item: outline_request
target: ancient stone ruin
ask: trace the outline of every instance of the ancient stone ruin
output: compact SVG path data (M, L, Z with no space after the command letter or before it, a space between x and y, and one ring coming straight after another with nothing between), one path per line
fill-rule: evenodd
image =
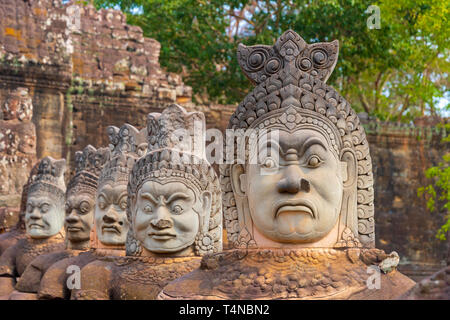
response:
M446 130L436 127L436 118L417 119L414 124L384 123L354 112L349 102L326 83L338 61L338 41L308 44L294 31L286 31L274 45L239 46L238 59L242 70L256 87L239 105L197 105L191 102L192 91L178 74L166 72L159 64L160 43L144 36L141 28L127 24L125 15L118 10L97 10L92 6L48 0L0 0L0 299L91 299L218 298L268 298L292 299L329 298L405 299L449 297L442 289L448 265L449 242L437 241L435 234L447 213L443 210L433 213L427 211L425 199L417 197L417 188L428 184L424 170L437 163L448 150L448 143L441 142ZM278 159L267 158L263 164L265 175L259 175L261 168L235 163L218 166L206 160L205 151L211 141L202 144L201 150L188 150L202 165L172 167L172 152L180 149L165 138L177 129L186 129L193 136L215 127L225 135L225 129L280 131L281 155ZM150 194L160 186L176 182L183 184L210 209L202 208L197 232L192 232L181 248L146 237L141 228L153 224L136 222L146 207L138 196L147 188ZM67 287L67 268L74 265L83 270L83 278L93 284L96 275L105 275L105 266L118 272L122 287L113 281L79 291ZM48 231L32 224L38 199L32 194L41 193L57 205ZM386 290L371 294L361 286L372 264L383 270L382 280ZM85 234L77 239L77 228L70 230L70 208L88 211ZM181 234L168 220L161 219L155 228ZM267 174L279 161L288 169L279 175ZM203 124L197 133L188 122L195 118ZM83 193L89 198L89 210L79 202ZM100 157L93 157L95 149L104 151ZM295 194L310 194L300 201ZM412 289L413 281L425 280ZM244 157L248 161L253 155L249 151ZM59 190L51 194L49 184ZM331 263L332 271L323 267Z
M307 44L295 31L289 30L282 34L273 47L267 46L238 47L238 57L242 70L257 86L238 106L229 123L229 129L250 131L250 138L235 140L235 150L246 148L245 161L240 163L235 151L235 161L221 165L221 180L224 199L224 214L229 239L237 249L204 257L201 268L174 281L165 287L158 297L165 299L397 299L416 283L395 270L400 258L396 252L389 254L375 248L373 177L368 143L358 117L347 101L325 82L337 62L338 42ZM370 290L366 283L368 265L382 270L380 290ZM262 140L267 139L269 152L257 149ZM251 133L259 137L252 141ZM259 150L263 155L259 156L255 150Z

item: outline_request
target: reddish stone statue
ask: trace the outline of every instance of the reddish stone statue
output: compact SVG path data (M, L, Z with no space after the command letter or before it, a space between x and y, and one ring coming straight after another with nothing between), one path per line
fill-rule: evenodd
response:
M81 270L81 289L72 291L72 299L109 299L130 300L155 299L162 288L169 282L199 267L202 255L222 251L222 234L221 193L218 178L205 156L205 121L203 113L195 112L189 113L177 105L171 105L160 114L153 113L148 115L148 153L140 158L133 167L128 185L128 218L131 228L128 234L126 257L105 257L87 265Z
M0 297L4 298L10 294L13 290L16 282L16 278L20 277L30 262L40 254L64 250L64 204L66 188L63 177L66 167L65 159L60 160L56 160L50 157L45 157L39 162L36 174L31 176L28 191L25 216L26 238L19 240L16 244L5 251L0 258Z
M259 45L248 47L241 44L238 49L238 60L244 73L257 86L239 105L230 120L228 128L241 138L233 141L234 153L221 167L221 182L223 194L224 214L228 240L234 244L236 249L204 257L200 268L168 284L158 296L163 299L395 299L414 285L413 281L394 269L400 260L396 252L389 254L375 248L373 175L368 143L358 117L349 104L336 90L325 84L337 62L338 42L307 44L295 31L289 30L281 35L274 46Z

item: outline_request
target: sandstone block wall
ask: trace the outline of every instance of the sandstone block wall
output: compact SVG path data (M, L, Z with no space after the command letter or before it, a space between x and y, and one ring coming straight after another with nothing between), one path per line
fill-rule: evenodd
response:
M147 112L161 109L172 102L187 103L191 101L191 88L184 85L179 75L168 73L161 69L158 61L160 45L157 41L143 37L141 28L127 25L125 16L117 10L103 10L97 11L92 7L50 0L0 0L0 81L0 94L7 94L19 86L27 88L35 106L32 120L36 127L37 153L38 158L48 155L58 158L67 157L70 163L70 155L87 144L103 145L107 142L105 130L108 125L120 125L127 122L143 126Z
M28 181L28 174L36 161L36 148L35 127L31 120L33 109L31 99L28 93L28 89L20 87L6 94L0 90L0 223L2 223L1 231L10 227L16 223L18 218L17 212L20 205L22 190L23 185Z
M445 132L432 124L412 126L402 126L394 124L383 124L372 123L365 125L368 138L373 165L375 197L376 246L387 251L397 251L401 258L399 269L415 279L419 279L434 272L445 266L450 241L439 241L435 236L439 228L446 220L447 211L441 209L444 202L437 202L438 211L431 213L426 209L426 199L417 197L417 188L427 185L430 181L425 177L425 170L431 166L436 165L442 160L442 156L449 151L449 145L441 141Z

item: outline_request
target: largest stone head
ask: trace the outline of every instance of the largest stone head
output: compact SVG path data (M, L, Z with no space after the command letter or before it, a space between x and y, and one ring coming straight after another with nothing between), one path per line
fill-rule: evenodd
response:
M224 208L228 237L230 241L239 246L276 247L335 247L374 246L373 176L369 148L364 131L355 112L347 101L334 89L325 83L336 65L338 52L338 42L307 44L295 31L287 30L273 46L258 45L249 47L240 44L238 51L238 60L244 73L257 86L239 105L230 120L228 128L244 133L246 150L243 160L236 156L221 167L221 178L224 195ZM235 156L239 154L241 147L235 140L234 145Z

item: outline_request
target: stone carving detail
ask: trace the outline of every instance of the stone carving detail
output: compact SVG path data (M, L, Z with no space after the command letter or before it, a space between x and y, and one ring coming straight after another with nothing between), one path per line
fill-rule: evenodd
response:
M201 256L210 253L219 253L222 249L222 227L220 183L214 170L204 156L205 119L202 113L190 113L174 103L162 112L149 114L147 128L148 153L138 159L129 175L127 204L127 222L130 226L126 242L126 257L107 257L99 259L84 266L81 273L81 282L88 284L79 290L72 290L71 299L154 299L166 284L199 267Z
M131 173L128 188L128 204L127 208L128 219L133 225L127 240L127 255L142 255L142 244L144 240L144 247L151 252L164 253L175 253L192 245L196 255L222 251L222 236L221 193L219 181L214 170L205 157L204 145L205 129L205 122L203 113L196 112L188 113L181 107L174 104L165 109L162 113L152 113L148 115L148 153L137 161ZM151 238L139 237L138 229L145 226L136 226L135 222L141 218L136 216L137 212L145 211L149 214L157 209L148 204L143 208L136 208L145 203L139 197L138 192L143 193L147 189L156 197L156 188L162 193L157 195L168 201L172 193L188 198L191 192L194 199L174 205L170 218L160 220L156 226L154 222L148 223L161 232L180 232L176 237L178 242L165 241L160 247L156 248ZM188 231L178 231L174 229L172 219L176 219L183 211L183 215L192 214L192 221L198 220L199 226L189 226L199 231L190 235ZM187 228L187 221L180 221L176 224L182 223Z
M80 250L89 248L90 234L94 219L95 197L98 185L99 176L104 165L109 160L110 152L109 148L102 148L96 149L89 144L83 151L77 151L75 155L76 172L74 177L70 181L67 189L65 210L66 214L65 224L66 230L66 237L68 249L75 249Z
M381 266L388 256L383 250L358 248L348 249L318 248L307 248L303 249L267 249L245 250L237 249L223 252L203 257L200 268L165 287L159 295L159 299L219 299L371 299L391 299L398 297L398 293L412 287L413 282L404 276L399 274L389 277L383 277L381 281L382 290L370 290L367 286L368 275L367 271L369 266Z
M20 218L20 213L19 209L21 196L23 187L27 182L29 176L29 172L37 161L36 156L36 130L31 118L33 108L31 96L26 88L14 86L4 85L0 93L0 205L0 233L8 230L15 225Z
M107 132L110 142L110 155L103 168L100 174L96 195L95 222L95 231L91 239L91 247L97 248L110 247L123 248L126 240L129 224L126 216L127 196L127 187L129 176L135 162L139 156L145 153L147 145L146 140L146 128L139 130L129 124L125 124L120 128L112 126L108 127ZM103 159L104 154L94 161Z
M31 98L29 95L27 88L19 87L10 93L6 100L2 105L0 109L0 120L12 120L17 119L21 121L30 121L32 116L33 107Z
M32 172L29 184L25 222L28 234L33 238L46 238L55 235L60 232L63 225L64 217L64 204L66 187L64 180L64 173L66 169L66 159L56 160L50 157L45 157L38 163L36 175Z
M329 78L337 62L339 44L337 40L327 43L323 43L307 44L298 34L291 30L287 31L279 38L274 46L258 45L248 47L242 44L239 45L237 54L239 63L246 76L255 84L260 84L275 74L279 73L282 69L289 65L324 82Z
M0 258L0 296L8 296L14 290L15 278L22 276L27 266L39 255L52 252L64 250L64 203L66 187L64 182L65 160L56 160L50 157L45 157L35 166L30 175L29 182L27 190L26 211L24 219L26 228L26 238L19 240L14 246L10 247L4 252Z
M356 164L352 171L356 175L354 185L347 187L347 195L342 198L341 222L359 239L353 245L374 246L374 211L373 206L374 196L372 167L366 135L358 117L348 102L331 87L325 84L337 61L338 43L334 41L329 43L306 44L302 38L290 29L284 33L273 47L267 46L256 46L248 47L241 45L238 50L238 58L243 71L257 86L239 105L230 120L228 129L260 129L283 128L287 131L302 128L320 132L341 161L347 161L349 157L355 157ZM240 218L239 204L233 191L232 165L226 164L220 167L224 214L229 241L240 246L248 246L252 237L250 230L243 230L243 222ZM344 233L343 228L339 233ZM237 147L235 143L235 155Z

